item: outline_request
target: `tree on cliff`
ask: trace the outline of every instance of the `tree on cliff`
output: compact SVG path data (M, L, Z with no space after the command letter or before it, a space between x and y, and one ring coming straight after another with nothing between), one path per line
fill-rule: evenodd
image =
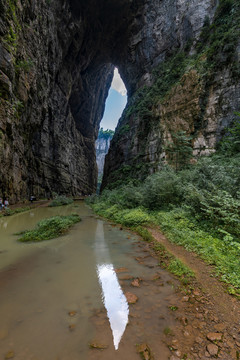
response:
M167 156L168 162L174 167L176 172L177 172L182 169L188 165L192 156L193 151L191 143L192 137L185 132L187 131L179 131L177 132L172 134L172 142L167 142L165 149Z

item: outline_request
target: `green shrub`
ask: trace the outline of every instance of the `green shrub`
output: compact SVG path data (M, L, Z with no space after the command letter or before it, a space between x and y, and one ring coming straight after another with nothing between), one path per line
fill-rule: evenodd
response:
M154 174L148 177L145 181L142 186L142 193L143 199L142 204L147 208L151 210L156 209L167 207L171 204L178 204L182 201L183 197L183 189L179 180L178 175L174 171L167 167L160 172Z
M150 220L150 218L148 214L144 209L140 208L136 208L136 209L125 210L119 213L118 214L116 217L117 220L127 227L136 226L148 223Z
M173 274L180 278L183 278L188 279L195 276L194 272L184 264L178 259L174 258L176 259L171 260L167 268Z
M68 205L73 203L73 199L65 197L66 196L58 196L47 206L52 207L60 206L67 205Z
M67 216L57 216L45 219L37 223L37 225L35 229L23 232L21 238L20 236L19 241L24 242L37 242L50 239L55 238L61 235L67 231L71 226L81 220L78 214L72 214ZM19 235L21 234L16 234Z

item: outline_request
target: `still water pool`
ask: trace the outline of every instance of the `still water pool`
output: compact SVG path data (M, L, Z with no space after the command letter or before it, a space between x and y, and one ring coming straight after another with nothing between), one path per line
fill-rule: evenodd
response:
M169 351L164 344L164 328L175 325L175 320L169 313L169 303L174 300L174 292L170 276L158 267L157 260L150 256L143 243L134 235L95 217L90 209L84 203L80 202L71 206L55 208L37 208L28 212L0 219L0 360L11 356L17 360L64 360L117 359L128 360L141 359L136 349L137 344L148 343L157 359L168 359ZM73 226L67 234L56 239L37 243L19 243L15 232L33 228L39 220L56 215L66 215L73 212L78 213L83 221ZM134 293L138 298L137 304L128 305L125 296L126 292ZM139 278L140 287L134 287L131 284L134 278Z

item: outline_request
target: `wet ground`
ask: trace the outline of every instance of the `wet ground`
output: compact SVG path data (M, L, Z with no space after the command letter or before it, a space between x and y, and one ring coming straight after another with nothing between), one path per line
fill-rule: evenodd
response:
M0 220L0 359L35 360L115 360L153 359L157 360L178 359L206 359L217 356L225 360L238 359L238 343L240 349L238 321L227 323L216 310L209 294L203 294L201 288L186 289L170 274L159 266L159 261L154 255L150 247L134 235L95 217L86 205L80 202L72 206L57 208L41 208ZM68 214L76 211L83 220L74 226L66 235L59 238L34 244L25 244L17 242L17 237L14 233L31 228L41 219L59 214Z

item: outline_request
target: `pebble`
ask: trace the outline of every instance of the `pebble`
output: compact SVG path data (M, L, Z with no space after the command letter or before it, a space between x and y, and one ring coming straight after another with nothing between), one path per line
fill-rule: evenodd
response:
M71 311L67 314L72 317L76 315L78 313L75 311Z
M211 341L221 341L223 337L223 334L221 333L214 333L212 332L207 334L207 339Z
M219 349L217 345L213 344L208 344L207 346L207 350L211 356L216 356L218 353Z
M71 331L75 330L76 326L75 324L71 324L70 326L69 324L69 330Z
M134 279L131 283L132 286L136 287L140 287L140 281L137 277L136 279Z
M136 295L129 292L126 292L125 295L127 300L129 304L135 304L137 302L138 298Z
M218 324L214 325L215 330L219 332L221 332L225 330L226 329L226 325L222 323L223 324Z
M15 355L13 351L9 351L5 356L5 360L14 358Z
M197 337L195 340L198 344L202 344L203 343L203 339L201 337Z

